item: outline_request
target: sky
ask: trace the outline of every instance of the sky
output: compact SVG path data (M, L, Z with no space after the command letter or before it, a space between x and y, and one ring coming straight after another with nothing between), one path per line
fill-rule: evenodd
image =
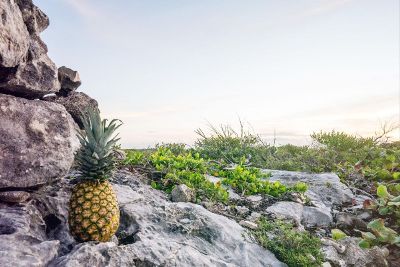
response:
M103 117L121 119L124 123L120 131L122 147L144 148L162 142L182 142L191 145L197 137L194 131L198 128L207 129L209 125L231 124L234 128L239 126L239 119L250 129L270 143L275 137L277 143L307 144L311 132L336 130L363 136L374 135L385 122L394 124L399 123L399 0L253 0L249 1L229 0L148 0L144 1L128 0L33 0L50 17L50 26L41 35L48 46L50 56L57 66L66 66L79 71L83 83L79 89L97 100ZM398 130L392 134L397 140L400 135Z

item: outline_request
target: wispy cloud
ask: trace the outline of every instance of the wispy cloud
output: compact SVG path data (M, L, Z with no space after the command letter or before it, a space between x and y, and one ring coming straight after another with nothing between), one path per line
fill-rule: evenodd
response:
M327 13L338 9L344 6L354 0L324 0L320 1L315 1L319 4L316 4L310 7L304 11L300 15L300 17L306 17L315 16Z
M65 2L73 8L77 13L86 18L93 18L98 16L99 15L98 11L95 7L95 5L88 0L62 0Z

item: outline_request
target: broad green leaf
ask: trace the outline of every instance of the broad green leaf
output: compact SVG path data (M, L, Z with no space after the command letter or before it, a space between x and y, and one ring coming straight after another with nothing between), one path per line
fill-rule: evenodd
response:
M379 185L377 189L377 195L381 198L385 198L385 199L389 197L390 195L387 190L387 187L383 185Z
M371 244L366 240L362 240L359 242L359 246L364 249L370 248L371 246Z
M344 238L348 236L345 233L339 229L333 229L331 230L332 238L335 240L339 240Z

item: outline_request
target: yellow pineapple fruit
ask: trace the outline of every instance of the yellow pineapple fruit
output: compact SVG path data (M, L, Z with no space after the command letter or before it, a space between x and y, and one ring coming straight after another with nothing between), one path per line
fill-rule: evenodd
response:
M106 120L101 120L99 113L96 111L89 111L89 116L84 122L84 133L78 136L81 143L81 147L76 156L77 167L83 178L73 187L69 205L69 216L68 220L71 234L79 241L97 241L108 242L118 229L120 214L117 199L111 184L107 181L110 177L115 167L115 161L112 151L118 139L112 135L121 124L116 120L112 120L108 125Z

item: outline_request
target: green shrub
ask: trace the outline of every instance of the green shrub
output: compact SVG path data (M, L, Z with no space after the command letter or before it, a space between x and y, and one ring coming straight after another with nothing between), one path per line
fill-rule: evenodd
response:
M258 150L261 144L261 139L256 135L244 130L242 123L240 133L236 132L232 127L223 125L218 128L211 125L211 135L206 135L202 129L195 130L199 137L195 144L195 150L199 152L203 158L230 163L240 163L243 158L250 159L259 156Z
M342 132L338 132L334 131L329 132L325 132L313 133L310 137L319 145L324 145L327 149L336 151L345 152L351 150L353 151L376 145L376 143L372 137L367 138L359 137Z
M242 164L238 164L235 168L226 170L221 170L217 173L219 177L223 177L222 182L223 184L231 186L236 192L245 195L264 194L273 196L278 197L285 193L290 191L294 191L304 193L307 189L307 185L303 183L299 183L294 186L289 188L277 181L273 182L269 182L266 178L271 174L262 174L259 168L247 167Z
M321 242L319 238L313 236L307 232L301 232L294 229L292 224L286 223L278 220L276 221L271 221L263 218L258 222L259 228L252 231L252 235L260 245L269 250L280 260L285 263L290 267L303 267L320 266L323 260L322 254L320 250L321 246Z
M128 152L127 150L126 158L123 163L123 164L127 165L136 166L134 165L139 165L144 163L144 153L140 151L134 150L129 150Z
M184 184L193 189L196 193L196 197L199 201L205 198L214 201L226 202L228 198L228 192L218 184L214 184L205 177L207 170L206 161L200 157L198 153L193 154L185 150L182 154L175 154L169 147L161 146L150 156L150 161L153 167L158 171L163 173L163 176L160 181L153 181L152 186L157 189L162 189L170 193L175 185Z

